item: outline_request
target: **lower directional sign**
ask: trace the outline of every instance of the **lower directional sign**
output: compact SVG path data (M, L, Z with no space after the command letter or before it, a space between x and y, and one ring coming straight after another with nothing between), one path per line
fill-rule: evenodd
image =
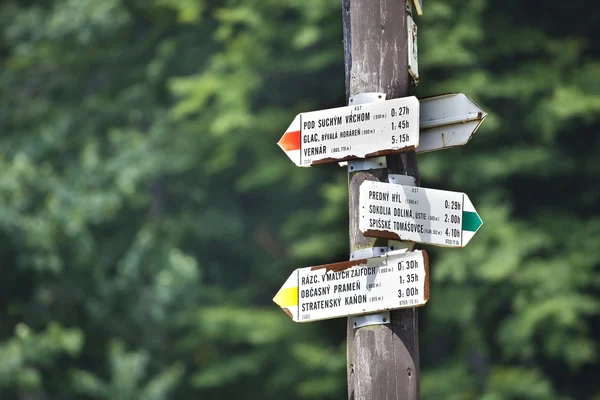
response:
M359 191L359 209L360 217L359 228L365 236L404 240L448 247L465 247L483 223L467 195L463 193L400 185L374 181L366 181L361 184Z
M273 299L295 322L307 322L396 309L422 306L429 300L429 269L427 253L423 250L410 252L400 251L389 252L382 256L298 269L293 272Z

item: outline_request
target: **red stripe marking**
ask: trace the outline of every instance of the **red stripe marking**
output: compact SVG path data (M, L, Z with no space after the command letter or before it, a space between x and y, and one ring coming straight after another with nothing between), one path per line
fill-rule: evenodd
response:
M300 137L301 131L289 131L284 134L278 143L282 148L285 151L300 150L301 146L301 141Z

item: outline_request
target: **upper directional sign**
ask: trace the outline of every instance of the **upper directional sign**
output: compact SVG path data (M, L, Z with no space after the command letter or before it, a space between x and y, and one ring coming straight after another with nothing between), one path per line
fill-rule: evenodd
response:
M425 251L406 252L402 251L394 251L378 257L298 269L293 272L273 299L295 322L306 322L395 309L423 306L429 300L429 275L428 256Z
M372 181L366 181L361 184L359 196L360 216L359 228L365 236L386 238L424 243L448 247L465 247L483 223L467 195L463 193L446 191Z
M487 115L480 107L464 94L460 93L454 93L425 98L420 100L420 142L416 152L420 153L433 151L463 145L467 143L481 124Z
M416 148L419 144L419 122L420 106L416 96L402 98L304 113L298 114L278 143L278 144L296 165L306 167L316 164L376 156L400 152Z

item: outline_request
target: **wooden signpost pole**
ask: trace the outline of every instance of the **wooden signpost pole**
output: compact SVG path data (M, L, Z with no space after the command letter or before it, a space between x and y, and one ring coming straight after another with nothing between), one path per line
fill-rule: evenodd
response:
M408 63L409 35L407 31L407 17L411 9L410 4L396 0L343 0L343 17L346 79L346 89L348 100L356 94L374 92L384 93L388 99L408 96L412 83ZM418 313L416 307L391 311L389 322L356 328L354 318L348 318L347 352L348 364L348 399L353 400L413 400L419 398ZM366 238L359 229L359 185L366 180L387 181L389 174L411 175L418 186L418 170L415 152L410 151L399 155L387 156L371 170L358 167L360 162L349 161L349 183L350 247L351 255L370 248L377 248L381 251L389 246L387 240Z

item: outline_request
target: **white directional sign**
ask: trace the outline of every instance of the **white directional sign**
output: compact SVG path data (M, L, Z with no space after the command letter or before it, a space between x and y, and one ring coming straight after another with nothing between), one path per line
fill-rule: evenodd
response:
M415 96L402 98L298 114L277 144L297 166L307 167L316 164L383 155L416 148L419 144L419 102Z
M416 152L420 153L433 151L463 145L467 143L484 120L487 114L467 96L461 93L453 93L426 98L420 100L420 142Z
M465 247L483 223L467 195L463 193L446 191L372 181L366 181L361 184L359 191L359 209L360 215L359 228L364 235L370 237L377 237L425 243L447 247Z
M273 299L295 322L307 322L396 309L423 306L429 300L429 275L428 256L425 251L394 251L378 257L297 269L290 276Z

